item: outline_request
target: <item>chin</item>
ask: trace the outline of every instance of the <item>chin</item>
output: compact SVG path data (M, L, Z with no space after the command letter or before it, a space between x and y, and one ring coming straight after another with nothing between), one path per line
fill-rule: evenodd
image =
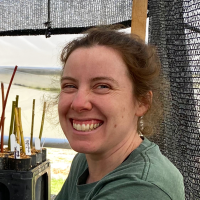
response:
M70 145L73 150L77 152L86 154L90 154L95 152L94 147L91 146L84 142L71 142Z

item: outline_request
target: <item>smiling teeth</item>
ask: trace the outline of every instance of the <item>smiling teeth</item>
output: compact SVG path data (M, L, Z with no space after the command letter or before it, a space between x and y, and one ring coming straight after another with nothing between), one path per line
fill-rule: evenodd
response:
M83 125L73 123L73 128L79 131L89 131L93 130L97 128L101 125L100 123L94 124L89 124L91 125L87 124L88 125L82 124Z

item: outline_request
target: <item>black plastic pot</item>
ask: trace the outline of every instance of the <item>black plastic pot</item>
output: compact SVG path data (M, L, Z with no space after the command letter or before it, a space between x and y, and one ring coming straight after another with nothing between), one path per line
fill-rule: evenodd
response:
M31 169L31 157L24 158L18 159L12 158L14 157L9 156L8 159L8 166L9 170L23 171L27 171Z
M37 156L36 153L33 153L30 155L31 159L31 164L32 168L36 167L37 166L36 157Z
M47 149L46 148L42 148L42 162L45 162L47 157L46 154L47 156Z
M4 170L6 167L6 159L5 155L0 155L0 170Z
M42 151L40 151L36 153L36 163L38 164L42 163Z
M8 153L10 152L6 153L0 153L0 170L3 170L8 169L8 156L9 156L13 153Z

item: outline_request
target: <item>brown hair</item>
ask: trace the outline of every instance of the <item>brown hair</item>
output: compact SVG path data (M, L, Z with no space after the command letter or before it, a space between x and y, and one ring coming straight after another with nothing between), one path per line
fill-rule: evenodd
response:
M145 115L139 118L138 123L138 132L144 135L150 135L155 127L156 123L161 119L162 113L162 107L160 99L161 92L160 88L161 84L160 67L160 62L156 52L155 47L148 45L138 37L134 35L119 31L113 29L109 27L97 27L89 30L81 37L72 41L65 46L62 51L60 59L63 65L63 69L66 62L71 53L75 50L82 47L88 48L96 45L100 45L109 47L118 51L122 57L126 65L131 79L133 83L134 89L134 96L141 102L143 102L149 105L149 109ZM153 95L152 100L149 96L149 91L152 91Z

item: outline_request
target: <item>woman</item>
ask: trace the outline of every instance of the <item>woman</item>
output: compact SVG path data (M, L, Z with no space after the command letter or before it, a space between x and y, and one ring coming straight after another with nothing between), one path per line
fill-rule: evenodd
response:
M162 155L157 145L149 141L145 136L151 133L151 126L161 115L155 111L160 111L161 107L155 107L159 106L160 66L154 49L141 41L137 38L108 28L95 28L90 30L83 37L69 43L63 50L61 56L61 60L63 64L63 69L61 79L61 89L58 106L59 118L61 126L72 148L79 153L75 157L72 163L70 173L68 177L56 199L57 200L101 200L122 199L127 200L131 199L144 200L184 200L184 188L182 175L168 159Z

